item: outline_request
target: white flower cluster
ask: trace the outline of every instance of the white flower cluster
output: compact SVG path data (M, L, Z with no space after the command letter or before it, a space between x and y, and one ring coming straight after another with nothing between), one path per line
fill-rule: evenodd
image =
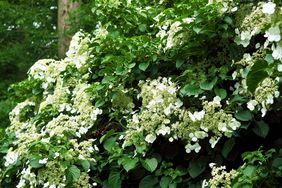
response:
M165 50L171 49L171 48L180 43L181 43L181 39L182 35L180 34L179 33L176 37L176 34L182 30L182 24L189 24L193 22L194 22L195 18L191 17L187 17L187 18L182 19L182 21L177 21L173 23L170 23L168 22L159 26L159 31L156 35L156 37L160 37L161 40L165 38L166 38L166 45L164 49Z
M82 32L77 32L72 38L72 40L71 40L68 52L66 54L67 57L66 60L75 64L76 68L79 70L83 69L84 65L86 64L89 57L89 43L91 42L90 37L90 36L85 34Z
M28 158L30 145L39 142L50 144L51 140L57 139L59 145L64 144L60 141L71 132L73 138L67 146L72 148L68 151L73 153L75 159L96 161L94 157L95 152L98 152L98 148L94 143L95 140L89 140L79 141L79 139L89 132L94 125L99 115L102 114L102 110L95 107L92 103L93 98L87 91L90 86L81 74L80 71L81 66L79 66L78 61L82 56L87 56L87 44L88 38L81 39L81 33L77 33L74 37L71 43L71 47L67 58L61 61L47 60L39 60L29 71L29 76L35 79L40 79L43 83L42 88L44 89L43 98L39 101L31 98L17 105L10 114L11 126L6 130L10 133L15 133L16 139L4 158L5 162L5 167L9 167L16 164L18 160L22 160L26 161L26 165L19 175L20 180L17 186L19 188L28 186L35 187L39 184L45 187L65 187L65 169L63 169L57 160L61 158L61 154L58 150L54 156L42 156L38 163L45 166L36 175L29 165L30 161ZM68 78L64 72L68 65L76 66L79 78ZM56 112L51 119L44 119L46 112L49 117L48 108ZM26 111L31 112L31 115L26 116ZM80 61L81 65L86 61ZM39 116L43 119L38 120Z
M240 28L236 28L234 32L238 35L235 37L235 41L238 45L242 45L243 47L247 47L250 43L250 41L254 35L255 35L264 31L271 21L271 14L265 14L266 12L270 13L273 9L266 8L266 4L259 3L258 6L255 6L250 14L246 16L243 20L240 20ZM272 38L272 34L271 34L274 30L273 29L267 32L271 32L270 33L265 35L268 36L270 34ZM277 31L276 29L275 32Z
M31 170L31 168L29 165L28 167L23 169L20 174L20 180L16 187L17 188L26 188L27 186L31 188L36 188L37 186L37 182L35 172L34 174Z
M5 157L4 156L5 162L4 166L8 167L10 165L14 165L17 161L19 157L19 154L16 152L9 150Z
M240 173L235 170L232 170L229 172L226 171L226 167L224 166L216 167L215 164L211 163L210 166L212 169L212 174L211 172L212 177L208 182L204 181L202 187L202 188L206 187L213 188L220 188L218 187L231 188L232 186L232 182L239 174Z
M274 98L275 98L279 97L280 93L279 94L278 87L276 81L271 79L272 78L267 78L263 80L256 89L254 96L254 99L251 100L247 103L247 107L252 111L257 108L257 109L261 111L262 115L262 117L266 115L267 110L269 109L270 105L274 103Z
M231 114L227 114L223 109L220 109L221 106L219 97L215 97L213 101L209 102L203 102L203 110L192 112L182 107L183 103L178 99L176 94L178 87L167 78L159 78L159 79L140 83L141 88L141 92L139 96L143 98L141 111L133 115L128 124L128 129L124 138L123 148L130 145L139 145L141 139L145 140L144 146L154 142L158 136L163 136L169 139L169 141L180 140L186 142L186 152L189 153L192 151L199 152L201 148L199 141L200 140L211 136L210 141L211 146L214 147L220 137L225 136L231 137L233 132L239 128L240 124Z

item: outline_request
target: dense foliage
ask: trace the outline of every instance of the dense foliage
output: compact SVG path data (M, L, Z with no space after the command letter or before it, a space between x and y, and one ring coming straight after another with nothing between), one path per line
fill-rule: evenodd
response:
M3 133L0 150L2 155L0 177L1 187L49 187L53 188L70 187L138 187L142 188L205 187L281 187L282 170L281 129L281 101L280 92L282 65L281 23L282 7L279 1L274 2L212 1L199 0L165 1L96 0L88 2L77 14L92 14L84 20L85 28L74 35L66 58L60 61L45 59L37 61L28 71L28 79L13 87L22 101L10 113L11 125ZM96 27L91 29L90 23Z
M10 97L7 91L8 86L26 77L26 73L29 67L38 59L45 58L56 57L57 51L57 34L56 30L57 18L57 2L54 0L47 0L49 1L41 0L34 1L26 0L0 0L0 37L1 35L0 44L0 82L1 80L0 89L0 127L7 126L8 122L8 113L16 104L16 98L7 99Z

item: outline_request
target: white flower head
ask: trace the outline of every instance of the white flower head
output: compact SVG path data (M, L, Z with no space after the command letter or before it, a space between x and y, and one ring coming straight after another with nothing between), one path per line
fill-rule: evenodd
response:
M247 104L247 108L252 111L256 108L254 107L259 103L255 100L250 100Z
M218 96L217 96L213 98L213 103L219 105L220 105L221 98Z
M270 42L274 42L273 41L277 42L281 40L280 30L279 26L276 26L269 28L266 32L264 36L267 37Z
M150 134L145 137L145 141L149 143L153 143L156 139L156 135L152 134Z
M45 159L40 159L39 162L39 164L46 164L48 160L48 158L43 158Z
M252 33L248 31L242 31L241 34L237 28L235 31L237 34L238 32L239 37L238 35L235 39L235 41L239 46L240 44L244 46L242 47L247 47L250 43L250 41L252 37Z
M5 160L5 165L4 163L5 167L6 167L10 165L12 165L16 163L18 159L19 155L18 153L13 151L9 151L4 158Z
M163 135L163 136L167 134L170 134L170 128L166 126L162 125L164 126L161 126L161 127L157 132L158 135Z
M17 185L16 188L21 188L25 187L26 184L25 179L21 179Z
M275 45L272 45L272 49L273 51L272 55L274 59L278 60L282 60L282 47L279 45L278 44L275 48Z
M262 116L263 118L266 114L267 110L264 106L261 110Z
M277 66L277 70L280 72L282 72L282 64L280 64Z
M275 11L276 4L272 2L268 2L268 3L263 4L262 8L262 12L266 14L270 14L270 15L274 13Z
M220 138L211 137L209 140L210 145L211 143L211 148L214 148L217 143L218 142Z

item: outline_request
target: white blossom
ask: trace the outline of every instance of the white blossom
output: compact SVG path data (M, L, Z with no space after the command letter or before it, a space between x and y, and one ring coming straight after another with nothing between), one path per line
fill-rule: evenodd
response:
M12 151L8 151L8 152L4 158L5 159L5 163L4 166L6 166L6 167L10 165L12 165L16 163L19 157L19 154L16 152Z
M17 184L16 188L21 188L25 187L26 183L24 179L20 179L19 183Z
M153 143L156 139L156 135L152 134L149 134L145 137L145 141L149 143Z
M264 36L267 37L270 42L274 42L273 41L277 42L281 40L280 30L279 26L276 26L269 28L266 32Z
M275 11L276 4L272 2L268 2L268 3L263 4L262 8L262 12L266 14L273 14Z
M161 126L161 127L157 132L158 135L163 135L163 136L167 134L170 134L170 128L167 126L163 126L165 125Z
M250 100L247 104L247 108L252 111L256 108L254 107L259 103L255 100Z
M220 105L221 98L218 96L217 96L213 98L213 103L219 105Z
M279 72L282 72L282 64L278 64L277 69Z
M273 51L272 55L274 59L278 60L282 60L282 47L279 45L278 44L275 48L275 45L272 45L272 49Z
M40 159L39 162L39 164L46 164L48 160L48 158L43 158L45 159Z
M218 142L220 138L211 137L209 140L210 145L211 143L211 148L214 148L217 143Z

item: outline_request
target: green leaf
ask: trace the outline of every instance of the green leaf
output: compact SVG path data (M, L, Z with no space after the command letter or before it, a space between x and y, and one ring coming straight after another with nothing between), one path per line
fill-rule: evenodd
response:
M163 188L169 188L169 184L170 185L172 181L171 177L165 176L163 176L160 181L160 187Z
M79 160L78 163L83 167L84 171L86 171L87 172L90 168L90 164L88 160Z
M194 26L193 28L194 29L192 30L198 34L200 33L202 29L198 27Z
M139 31L144 32L145 32L147 27L146 24L140 24L138 27Z
M233 23L233 20L228 16L227 15L224 19L224 21L230 25L234 24Z
M215 94L221 98L221 99L225 99L227 97L227 93L225 89L220 89L216 88L215 90Z
M227 159L229 154L232 150L235 144L235 140L236 139L232 138L228 140L227 140L224 144L223 148L221 152L222 156Z
M106 134L105 134L100 138L99 142L101 143L105 141L107 139L115 134L115 132L112 128L111 130L106 132Z
M97 108L98 108L104 105L105 104L105 100L104 99L100 99L96 101L95 106Z
M201 89L209 91L212 90L215 85L217 81L217 77L213 78L213 80L209 82L207 81L201 81L200 83L200 87Z
M247 101L246 99L239 95L235 95L235 96L231 98L230 102L232 103L236 102L237 103L243 103Z
M278 157L280 158L275 158L272 163L272 167L273 167L277 168L282 167L282 157Z
M149 175L145 177L140 181L139 186L139 188L153 188L158 184L158 180L157 177L156 177Z
M80 170L76 167L78 166L72 165L67 169L66 175L67 179L67 180L71 182L74 181L78 180L80 176Z
M176 68L178 69L179 68L183 65L184 61L183 59L177 59L176 64Z
M268 135L269 129L269 125L267 124L263 121L257 121L255 127L252 129L254 133L263 138L264 138Z
M265 61L260 60L255 62L247 76L246 82L248 87L248 89L250 92L254 92L256 89L259 83L265 79L268 75L268 74L265 70L269 64Z
M149 62L145 62L145 63L138 64L140 65L138 66L140 70L145 71L146 71L146 70L148 67L149 66Z
M268 64L272 64L274 61L274 60L271 54L267 54L264 59L265 60L266 60Z
M127 68L126 70L124 66L120 66L116 68L116 74L119 75L125 75L127 72Z
M158 162L156 158L150 158L152 159L141 160L141 163L144 168L149 171L152 172L157 168L158 164Z
M248 121L252 119L252 115L250 111L246 110L244 111L240 111L235 114L235 117L239 120L244 121Z
M193 84L188 84L184 86L180 91L180 93L184 96L189 96L198 95L204 92L197 86Z
M249 165L245 167L243 171L244 175L249 176L253 176L255 173L257 169L257 167L253 165Z
M122 164L124 169L128 172L132 169L133 169L135 168L138 161L138 159L130 158L126 157L128 158L125 158L123 159L121 164Z
M128 64L127 67L131 69L131 68L135 67L136 63L130 63L132 64Z
M104 143L103 146L109 153L111 151L115 144L116 138L112 137L108 138Z
M119 188L121 187L121 183L120 172L116 170L112 170L114 171L111 171L108 179L108 183L110 187L111 188Z
M37 157L30 159L30 166L33 168L39 168L43 166L43 164L41 164L40 165L39 160L43 158L42 157Z
M201 157L197 160L191 160L189 164L188 171L189 175L193 178L195 178L201 174L206 168L206 166L208 161L206 157Z

